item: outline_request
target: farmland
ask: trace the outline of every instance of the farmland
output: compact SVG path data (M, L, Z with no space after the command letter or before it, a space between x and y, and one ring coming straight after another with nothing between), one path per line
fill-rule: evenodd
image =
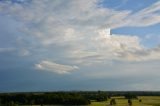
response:
M138 99L133 99L132 102L132 106L160 106L160 96L139 96ZM118 97L113 97L111 98L115 98L116 102L116 106L128 106L128 100L126 99L122 96ZM92 101L90 105L88 106L110 106L110 98L109 100L101 102ZM143 101L139 102L140 98L142 100Z

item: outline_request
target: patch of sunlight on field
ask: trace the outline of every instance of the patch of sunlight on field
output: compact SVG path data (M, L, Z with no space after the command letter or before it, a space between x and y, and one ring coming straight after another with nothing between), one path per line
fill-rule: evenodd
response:
M153 106L160 106L160 96L142 96L138 98L143 100L141 101L145 104L147 104Z
M106 103L107 105L109 101L105 101L101 102L91 101L91 104L88 106L106 106Z
M160 96L154 96L156 97L152 96L141 96L139 97L138 98L138 99L133 99L132 102L132 106L160 106ZM111 97L116 99L116 106L130 106L128 104L128 100L123 97ZM100 102L92 101L90 105L88 106L110 106L110 98L108 101ZM140 100L141 98L142 102L139 102L139 98Z

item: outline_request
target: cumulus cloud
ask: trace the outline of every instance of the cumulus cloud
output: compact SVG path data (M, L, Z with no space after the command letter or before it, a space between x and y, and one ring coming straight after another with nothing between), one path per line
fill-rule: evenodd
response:
M40 70L48 71L53 72L60 74L65 74L69 73L78 69L78 67L77 66L73 66L60 64L54 62L43 60L45 61L41 61L40 63L35 65L36 68Z
M139 37L135 36L127 35L129 36L113 34L112 35L108 32L106 31L109 29L101 29L103 30L98 30L96 36L91 39L92 44L92 49L88 50L81 51L79 50L71 51L67 54L70 54L69 57L75 59L74 61L78 63L85 64L93 63L97 63L104 62L110 60L131 61L144 61L155 60L159 60L160 58L159 52L160 52L159 46L158 46L154 48L149 48L151 49L146 48L140 43L141 39Z
M110 51L119 50L125 51L123 50L137 50L141 49L140 40L137 36L128 36L120 35L112 34L112 35L109 33L108 33L104 31L108 29L105 29L97 31L100 33L96 35L99 35L93 39L96 41L96 44L100 44L98 48L103 48L100 50L106 50Z
M98 45L97 49L102 48L98 51L102 51L102 53L106 53L107 52L111 53L111 57L114 57L118 59L119 60L137 61L138 61L155 60L160 59L160 55L159 54L160 50L159 46L158 46L154 48L149 48L151 49L146 48L142 45L140 43L141 40L136 36L132 36L116 35L114 34L109 36L105 34L101 33L99 37L97 38L96 39Z

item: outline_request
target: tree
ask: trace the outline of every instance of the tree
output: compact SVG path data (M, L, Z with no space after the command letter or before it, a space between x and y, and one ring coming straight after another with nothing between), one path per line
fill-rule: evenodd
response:
M110 101L110 105L116 105L116 103L115 99L111 99Z
M142 102L142 99L139 99L139 102Z
M101 92L102 93L98 93L96 96L96 100L100 102L101 101L107 101L108 97L105 93Z
M136 95L132 93L128 93L124 95L126 99L137 99L137 95Z
M132 100L130 99L128 99L128 104L131 106L132 104Z

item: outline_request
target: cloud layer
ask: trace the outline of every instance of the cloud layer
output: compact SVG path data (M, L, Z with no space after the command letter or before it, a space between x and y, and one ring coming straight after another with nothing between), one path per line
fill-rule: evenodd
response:
M103 1L99 0L77 0L79 1L71 0L66 2L65 0L58 0L50 1L52 0L47 0L29 1L26 0L13 4L13 3L9 1L3 2L0 3L0 9L1 13L8 15L12 18L22 22L24 25L24 27L20 29L22 32L27 34L31 38L35 39L36 45L41 45L41 49L46 49L50 52L54 53L53 47L58 47L59 49L64 48L63 53L64 58L68 59L70 63L77 63L88 64L96 62L102 62L106 60L110 60L115 59L122 60L137 61L153 59L159 59L159 46L151 49L144 48L140 43L140 38L135 35L114 35L105 34L105 28L110 28L114 29L120 27L132 26L137 27L145 27L150 25L157 24L160 22L159 8L160 2L157 2L150 6L135 13L131 11L126 10L120 11L102 7L99 4ZM22 47L20 54L24 56L30 54L30 51ZM112 36L107 39L107 35ZM33 49L35 46L33 43ZM44 57L44 61L47 57Z
M157 73L160 65L155 65L146 62L153 62L158 63L160 60L160 45L151 48L145 47L141 41L142 39L137 35L113 34L112 30L119 28L127 27L140 28L148 27L154 25L158 25L160 22L160 1L158 1L145 8L135 12L131 10L118 10L102 6L103 0L31 0L0 0L0 18L6 20L8 26L5 26L3 33L0 37L0 56L8 55L1 60L1 61L5 63L3 60L7 61L8 58L16 60L15 57L21 60L27 64L28 60L31 60L30 65L33 69L52 72L56 75L59 74L75 75L76 77L80 75L84 77L91 78L103 78L107 77L112 78L120 78L128 76L138 76L139 72L140 74L145 80L145 76L141 75L145 72L148 77L151 74L149 70L151 70L153 66L154 68L153 72ZM129 87L139 85L137 82ZM10 58L9 56L15 56L14 58ZM144 68L146 64L149 68ZM6 53L15 54L7 56L9 55Z

